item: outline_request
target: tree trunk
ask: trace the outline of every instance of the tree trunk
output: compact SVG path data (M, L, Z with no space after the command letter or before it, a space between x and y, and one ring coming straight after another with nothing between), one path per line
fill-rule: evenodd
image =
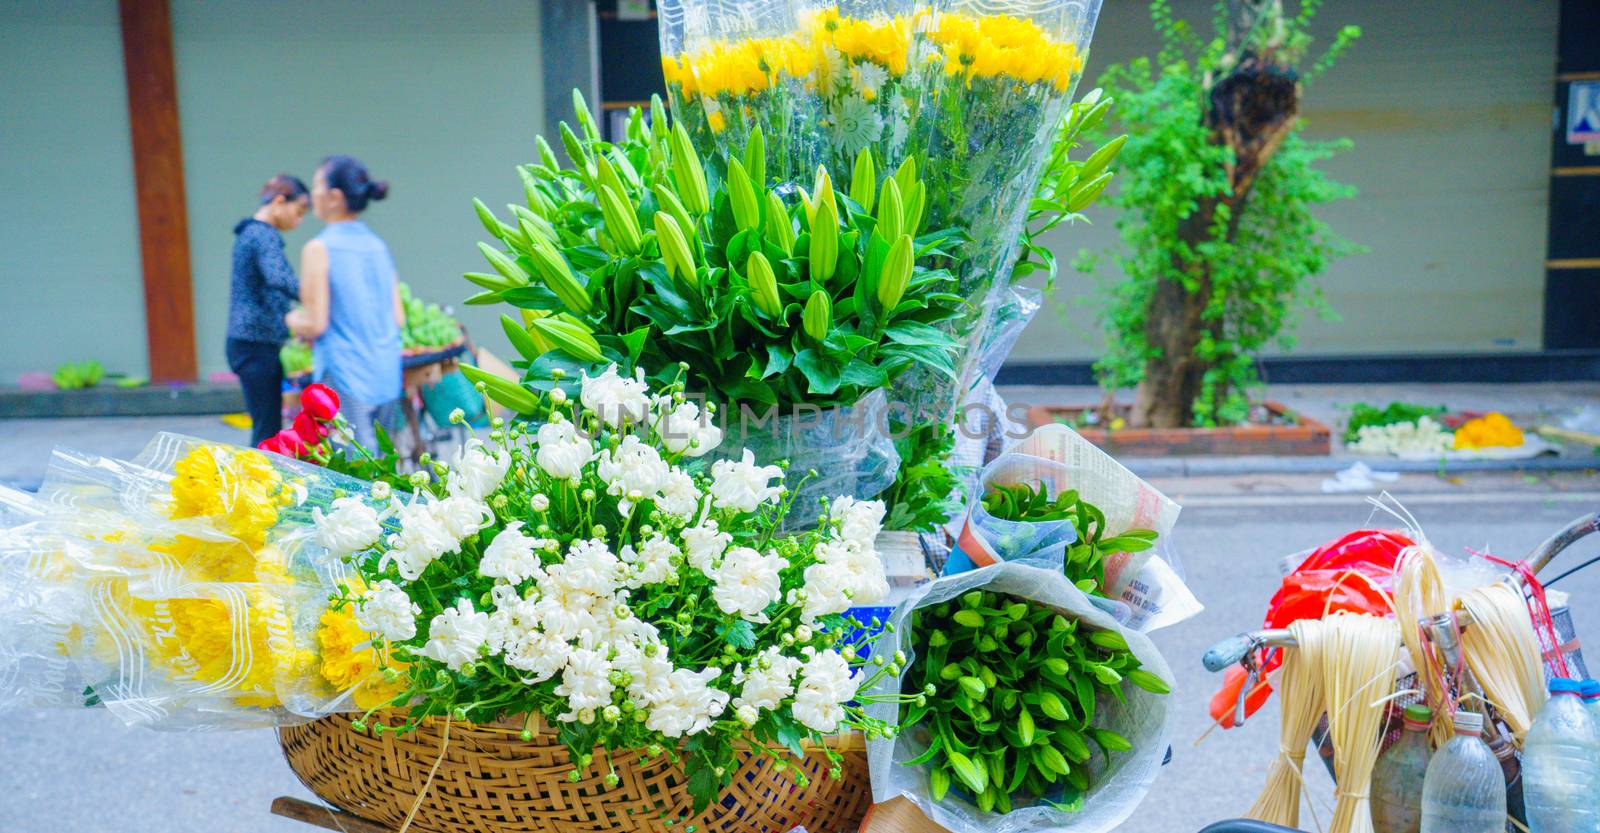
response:
M1294 71L1265 56L1246 51L1243 43L1252 27L1246 20L1250 10L1282 8L1276 4L1259 0L1240 0L1229 25L1229 41L1240 40L1230 52L1237 57L1225 76L1212 85L1205 118L1212 144L1231 148L1234 157L1227 170L1231 192L1219 201L1205 200L1180 226L1178 235L1190 251L1214 240L1216 209L1220 203L1230 209L1229 221L1221 232L1230 243L1235 237L1249 194L1258 175L1292 130L1297 111L1299 88ZM1191 279L1192 289L1175 280L1161 279L1148 302L1144 335L1153 355L1147 359L1130 421L1136 427L1170 428L1190 425L1205 375L1216 363L1195 355L1203 335L1210 334L1214 343L1223 343L1225 321L1202 317L1212 299L1213 287L1210 263L1174 262L1175 271Z

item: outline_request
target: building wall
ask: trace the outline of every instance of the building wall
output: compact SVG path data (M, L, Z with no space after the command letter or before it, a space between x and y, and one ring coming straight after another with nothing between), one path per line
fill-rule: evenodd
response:
M401 276L421 297L455 305L470 292L460 273L484 268L473 242L485 236L469 202L476 195L493 207L521 197L514 165L534 158L533 138L543 122L538 4L524 0L446 4L415 0L373 6L292 0L267 4L173 0L173 21L188 190L198 344L202 373L223 369L232 225L254 210L258 188L280 170L298 174L309 184L316 164L328 154L348 153L366 162L374 177L391 182L389 198L370 206L365 221L389 243ZM456 310L474 333L499 339L498 316L477 307ZM323 226L311 215L287 240L291 261L298 264L300 247Z
M0 337L0 383L11 383L21 371L50 370L61 362L97 358L111 370L144 374L147 362L137 220L118 12L115 0L62 0L53 3L0 3L0 123L0 180L6 192L0 202L0 294L8 304Z
M1326 164L1330 174L1361 189L1358 199L1327 207L1319 213L1335 230L1371 251L1336 263L1320 282L1339 320L1302 315L1297 354L1535 350L1540 348L1549 162L1550 103L1557 22L1557 0L1456 0L1446 3L1397 3L1386 0L1328 0L1319 16L1321 33L1350 22L1362 26L1364 35L1334 69L1309 86L1304 101L1307 135L1316 138L1350 136L1355 148ZM1083 360L1095 357L1102 339L1095 317L1096 280L1066 270L1058 281L1058 293L1022 338L1012 358L1029 361ZM1084 91L1107 65L1157 50L1145 3L1106 0L1095 36ZM1065 262L1082 247L1101 249L1115 242L1114 214L1094 208L1091 226L1063 230L1048 241ZM1177 10L1201 26L1208 25L1210 2L1179 0ZM1098 281L1120 280L1114 264L1105 263Z

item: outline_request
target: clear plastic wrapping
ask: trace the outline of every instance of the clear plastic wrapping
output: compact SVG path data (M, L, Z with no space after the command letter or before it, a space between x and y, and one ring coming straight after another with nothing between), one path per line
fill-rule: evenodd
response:
M913 727L905 729L894 739L869 741L868 754L875 803L904 796L917 805L928 818L955 833L1099 833L1110 830L1126 819L1150 789L1169 746L1176 693L1158 696L1124 681L1125 704L1106 697L1096 704L1096 714L1107 716L1096 725L1117 732L1132 742L1132 750L1107 759L1097 750L1090 762L1091 785L1079 812L1067 812L1045 805L1022 807L1004 816L980 811L952 790L939 802L932 801L926 768L899 764L926 750L927 739ZM1111 630L1121 634L1143 667L1175 688L1173 674L1161 654L1145 634L1123 627L1094 599L1079 591L1057 570L1022 562L1010 562L937 580L900 605L875 650L886 655L901 649L911 658L910 619L913 610L946 601L974 589L985 589L1044 604L1095 629ZM899 707L892 703L873 703L867 707L870 715L894 723ZM902 680L887 677L869 693L875 695L897 694Z

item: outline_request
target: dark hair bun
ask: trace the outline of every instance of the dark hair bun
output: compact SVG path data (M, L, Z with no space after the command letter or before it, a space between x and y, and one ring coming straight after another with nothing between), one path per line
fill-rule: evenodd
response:
M389 182L380 180L367 183L366 191L369 199L375 201L385 199L389 190Z

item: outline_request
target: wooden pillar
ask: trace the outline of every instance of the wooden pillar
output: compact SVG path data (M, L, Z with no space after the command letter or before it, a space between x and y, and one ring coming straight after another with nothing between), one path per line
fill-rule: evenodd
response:
M153 381L192 381L198 376L180 123L177 102L169 0L119 0L133 161L137 198L150 374Z

